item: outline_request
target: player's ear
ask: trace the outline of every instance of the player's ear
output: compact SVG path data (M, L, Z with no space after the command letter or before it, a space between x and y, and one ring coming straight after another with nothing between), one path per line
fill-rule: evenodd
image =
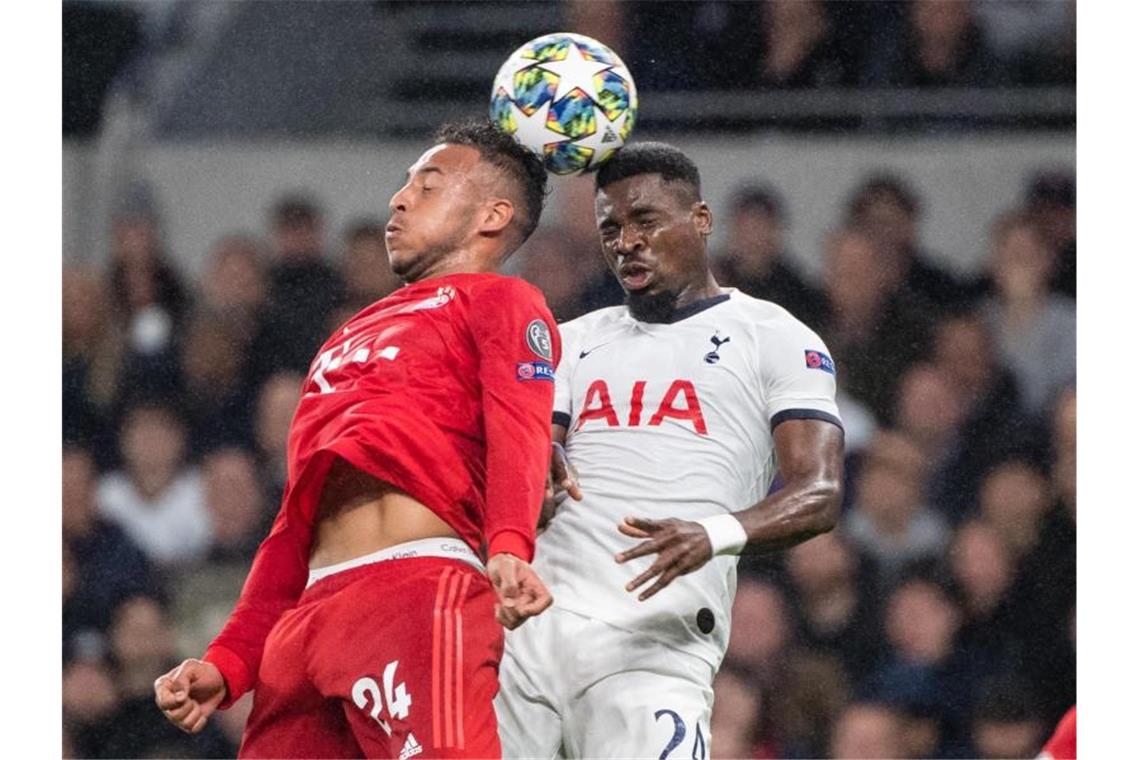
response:
M711 210L705 201L696 201L692 207L692 217L695 229L699 235L706 238L712 233L713 219Z
M512 221L515 213L513 204L508 198L491 198L482 207L479 230L483 233L494 234L500 233L508 227Z

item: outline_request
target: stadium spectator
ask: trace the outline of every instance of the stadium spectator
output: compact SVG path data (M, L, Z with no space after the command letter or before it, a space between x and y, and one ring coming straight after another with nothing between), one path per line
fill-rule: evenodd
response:
M326 326L331 314L344 300L344 284L339 273L324 260L324 217L315 202L302 195L282 196L274 205L270 213L273 242L273 260L269 273L269 297L251 351L250 380L258 384L275 371L283 369L305 372L326 335Z
M827 750L827 735L849 700L851 683L840 661L833 656L798 647L784 664L782 681L777 690L767 699L774 716L774 723L778 728L780 757L823 757Z
M88 444L95 450L109 449L110 426L124 349L122 336L112 323L103 280L96 272L74 266L65 266L62 273L62 338L63 440L67 442ZM98 462L104 466L111 464L108 458Z
M1011 594L1015 569L1013 557L1001 536L992 526L979 519L965 521L958 529L949 551L948 561L954 580L961 590L965 620L958 644L982 670L995 672L1019 656L1020 642L1015 639L1013 615L1015 611Z
M992 226L992 249L990 265L997 292L984 307L987 321L995 337L1002 360L1013 372L1017 380L1023 408L1027 413L1039 415L1044 413L1056 394L1076 378L1076 310L1072 299L1050 293L1049 286L1054 271L1052 254L1032 216L1022 212L1001 215Z
M765 673L773 670L794 634L785 595L775 582L750 575L740 575L732 615L733 636L731 635L725 659L731 665L749 673L751 677L762 680Z
M119 704L118 690L109 667L101 660L77 660L64 666L62 681L62 712L65 743L71 743L75 753L69 757L113 757L105 751L109 743L114 740L116 728L108 723L108 719L113 715Z
M103 518L119 526L142 550L152 562L162 566L198 559L204 555L209 546L209 517L203 502L202 486L199 474L185 465L186 433L183 421L171 406L145 402L132 406L124 417L120 434L123 468L104 476L99 483L96 497L100 513Z
M164 719L154 708L153 688L154 672L164 672L178 662L174 633L159 602L152 597L138 596L127 600L115 610L111 634L111 652L120 700L113 714L105 719L109 737L103 748L106 757L147 757L176 755L198 757L227 757L234 751L212 726L194 736L172 732Z
M188 443L195 456L222 444L239 444L248 445L252 443L251 398L243 379L244 360L242 335L230 320L209 312L198 312L188 322L179 357L181 387L180 401L188 423Z
M262 482L268 490L268 502L275 507L280 504L287 478L287 448L289 426L300 399L301 388L305 378L302 374L288 371L276 373L267 379L260 389L256 405L255 437Z
M889 705L871 702L855 702L847 707L837 721L832 732L829 757L839 759L904 758L904 719L901 713Z
M839 87L849 80L844 58L836 45L831 20L823 2L819 0L774 0L760 5L761 32L758 36L762 49L758 56L744 58L754 63L736 85L773 89L794 89Z
M940 369L928 362L919 362L908 368L900 381L893 422L896 428L907 436L918 448L932 471L953 454L965 412L964 395ZM929 490L924 483L924 494L929 495Z
M857 477L854 509L845 517L844 528L853 545L874 562L879 585L891 583L907 565L938 557L949 540L949 529L944 520L923 501L923 488L927 475L927 463L920 449L907 436L895 431L885 430L877 433L865 454Z
M561 323L582 315L583 282L575 267L580 252L576 250L568 232L560 227L550 226L535 231L517 257L518 275L542 290L549 308L556 319Z
M266 500L265 489L259 478L256 460L248 451L233 446L212 451L204 458L202 469L206 508L210 518L211 543L208 555L193 567L193 572L180 573L170 580L171 615L181 635L181 651L199 652L205 649L236 603L252 557L260 541L267 533L274 514ZM235 745L240 742L241 725L230 727Z
M1075 178L1070 171L1051 171L1037 174L1030 183L1025 204L1028 212L1034 219L1053 256L1053 274L1050 285L1054 292L1076 299L1076 199Z
M1006 79L1003 67L988 45L971 3L960 0L915 0L909 6L906 26L899 44L880 45L878 59L872 64L871 78L872 84L900 87L982 87L1002 84Z
M592 177L570 178L559 184L544 219L556 221L553 229L562 236L569 257L567 264L580 283L575 305L567 313L576 316L604 307L623 303L625 296L616 276L607 266L601 250L601 245L594 214L594 181ZM526 266L526 252L520 249L519 259L521 265Z
M80 637L101 634L110 624L110 610L129 596L150 591L155 586L150 566L142 552L119 527L98 516L95 501L96 474L93 459L87 450L73 446L66 446L62 458L62 523L65 568L65 588L62 619L65 657L77 655L85 647Z
M919 236L922 208L918 195L906 182L893 174L880 172L867 177L851 195L847 205L847 223L865 230L872 236L891 265L887 269L899 278L903 287L923 299L934 309L943 310L960 303L968 295L965 287L955 276L933 262L933 256L920 247Z
M749 575L740 575L732 610L732 628L724 661L726 666L738 670L758 693L760 703L768 707L760 712L755 734L755 741L775 754L779 755L779 728L775 710L771 709L769 701L773 699L782 684L785 666L794 634L793 623L785 594L773 581Z
M736 189L729 203L728 237L725 249L714 258L714 269L718 282L723 286L733 286L750 295L777 303L814 329L818 329L824 306L822 294L804 280L790 262L790 257L785 248L786 218L783 200L773 188L761 185L746 185Z
M1076 86L1076 0L1065 0L1061 2L1033 4L1009 3L979 3L980 9L987 10L993 7L1000 12L1002 7L1018 9L1027 16L1035 20L1040 32L1012 56L1011 66L1014 78L1018 84L1045 86ZM1020 25L1005 23L1006 28L1018 29Z
M824 274L827 307L818 331L832 351L837 364L839 383L853 397L867 406L880 421L888 420L898 379L904 369L919 357L928 335L928 317L923 306L911 295L898 289L896 276L872 237L860 228L845 227L831 235L827 241Z
M253 456L243 448L229 447L216 450L206 456L202 465L205 505L210 517L211 533L210 560L220 562L242 562L252 556L272 519L273 511L267 507Z
M1019 560L1027 555L1037 543L1043 519L1050 506L1048 484L1045 478L1028 462L1014 460L1002 464L986 476L979 493L979 508L984 519L999 532L1015 557Z
M841 660L847 673L856 681L861 680L874 666L881 633L875 595L868 592L860 559L840 531L833 531L814 538L789 550L786 557L786 566L795 598L793 608L798 619L799 641L811 651L835 655Z
M934 462L934 470L929 489L931 503L952 522L957 522L973 508L975 495L982 477L997 462L1013 457L1041 458L1044 454L1041 442L1044 437L1039 425L1021 412L1017 382L1011 371L1001 366L997 358L993 339L983 317L975 311L944 317L935 327L931 363L959 399L962 418L954 433L949 435ZM927 425L940 416L935 406L922 410L923 400L911 398L905 407L900 401L900 426L909 431ZM927 398L925 403L950 403L947 399ZM936 456L932 448L927 454Z
M627 62L631 60L627 36L628 26L628 7L633 4L626 0L562 0L561 7L565 28L597 40L608 46Z
M886 598L884 627L889 650L881 665L862 685L863 690L877 700L893 704L905 704L920 708L938 725L941 742L935 757L950 756L964 746L968 739L968 712L972 695L972 685L978 677L974 664L955 646L964 618L954 587L931 567L916 566L903 577Z
M972 756L987 759L1034 758L1047 737L1047 726L1033 689L1018 678L1007 676L996 676L982 685L978 702L973 711L971 734L975 751Z
M263 246L262 242L251 234L237 233L224 236L214 244L207 259L201 280L201 304L206 310L226 319L238 333L243 348L252 341L267 295L267 288Z
M750 682L747 675L725 665L717 673L713 685L715 707L710 721L710 732L715 739L711 744L710 758L730 760L760 757L757 751L758 736L757 731L761 706L759 693Z
M344 234L344 252L340 262L340 267L346 290L346 302L342 311L350 310L354 314L400 287L404 283L391 271L385 240L385 225L379 220L370 218L357 220L348 226Z
M980 508L984 519L998 531L1010 547L1016 563L1016 574L1009 594L1013 601L1009 624L1009 632L1020 644L1019 670L1032 680L1050 721L1056 721L1075 699L1075 646L1069 624L1076 602L1076 533L1075 514L1053 505L1049 482L1034 468L1023 462L1013 461L999 466L984 482L980 496Z
M160 389L169 383L169 356L178 337L178 328L190 300L180 276L164 251L157 201L148 185L136 182L125 189L113 214L110 281L113 315L127 336L131 376L128 388L137 389L143 384L149 389Z
M754 731L750 732L743 726L736 726L737 741L751 740L760 756L811 756L827 749L820 741L821 729L833 720L847 694L848 678L838 658L797 646L795 625L787 596L776 582L751 575L742 575L739 580L732 616L732 630L725 659L726 667L733 669L758 691L761 709Z

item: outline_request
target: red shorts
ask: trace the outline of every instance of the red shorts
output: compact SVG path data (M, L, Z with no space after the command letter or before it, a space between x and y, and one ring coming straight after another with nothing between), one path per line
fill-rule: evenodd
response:
M240 757L311 758L380 757L400 758L467 757L498 758L501 753L492 701L498 689L498 669L503 649L503 632L494 618L494 593L485 575L464 562L445 558L420 557L367 564L319 579L304 592L297 606L284 614L269 634L255 687L254 702L239 753Z

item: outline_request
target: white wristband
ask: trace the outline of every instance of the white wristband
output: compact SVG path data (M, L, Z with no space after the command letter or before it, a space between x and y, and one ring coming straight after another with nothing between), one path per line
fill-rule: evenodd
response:
M731 514L722 514L695 521L705 528L711 544L713 555L739 555L747 543L748 538L745 529L739 520Z

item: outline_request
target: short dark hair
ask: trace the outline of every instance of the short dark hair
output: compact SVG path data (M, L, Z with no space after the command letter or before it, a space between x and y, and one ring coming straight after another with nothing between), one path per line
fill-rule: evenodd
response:
M295 192L279 197L274 204L271 213L274 224L281 226L312 225L320 222L322 214L318 204L309 196L299 192Z
M519 244L525 241L538 225L547 193L547 174L543 161L536 153L525 147L487 120L474 120L463 122L445 124L438 129L433 138L436 145L445 143L472 147L478 150L482 159L496 168L518 186L522 208L516 210L515 220L520 234Z
M1042 206L1056 205L1075 209L1076 197L1075 178L1072 173L1066 170L1038 172L1033 178L1027 189L1026 196L1027 205L1031 208L1038 208Z
M878 173L870 176L864 180L852 195L848 205L849 218L853 218L862 214L869 203L875 196L887 195L911 216L917 216L921 210L921 205L918 197L914 190L901 178L889 173Z
M599 169L596 178L596 189L600 190L615 182L631 177L646 174L659 174L666 182L681 182L689 186L699 199L701 192L701 183L699 171L695 163L678 148L662 142L638 142L624 146Z
M771 185L756 183L748 183L735 188L730 203L730 209L734 214L746 211L759 210L781 221L785 220L784 201L778 192Z

